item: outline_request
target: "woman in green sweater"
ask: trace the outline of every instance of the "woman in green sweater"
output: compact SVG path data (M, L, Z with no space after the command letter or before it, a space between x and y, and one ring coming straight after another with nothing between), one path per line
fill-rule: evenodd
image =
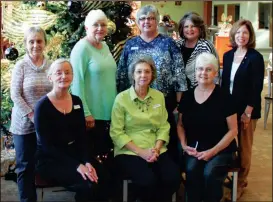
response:
M86 16L85 23L86 37L77 42L71 53L71 62L74 74L74 78L71 87L72 94L79 96L82 100L84 111L87 129L90 129L88 134L91 145L89 147L93 156L106 156L112 148L112 142L109 136L109 129L112 106L116 95L116 82L115 78L117 66L115 61L107 45L103 40L107 33L107 18L103 11L99 10L93 10Z

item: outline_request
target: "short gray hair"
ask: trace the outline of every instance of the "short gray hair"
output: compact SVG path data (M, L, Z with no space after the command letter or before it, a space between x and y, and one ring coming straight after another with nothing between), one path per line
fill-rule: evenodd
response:
M47 72L47 76L53 75L52 74L53 72L56 66L56 65L64 63L68 63L70 65L72 72L73 70L73 69L71 64L69 60L65 58L60 58L56 60L50 65L50 66Z
M23 39L24 43L25 46L27 42L27 38L30 34L35 33L35 34L38 33L42 33L42 34L44 37L45 44L47 44L47 40L46 33L41 27L37 26L34 26L29 28L25 31L24 36L24 41Z
M200 54L199 54L196 59L195 68L202 66L208 65L212 65L214 68L216 72L218 72L219 66L219 64L217 58L215 57L216 56L210 53L204 52Z
M139 20L140 16L144 15L153 14L154 14L155 17L158 25L159 21L160 21L160 17L158 9L153 5L146 5L142 7L138 10L136 17L137 23L138 24L139 24Z
M128 77L131 84L132 85L134 85L135 80L134 82L133 76L135 71L136 65L143 63L145 63L149 65L152 71L152 79L150 83L151 84L157 77L157 73L155 64L153 58L150 56L140 55L132 61L133 62L129 65L128 72Z
M90 28L94 23L100 20L101 20L105 21L106 25L108 21L107 18L107 17L103 11L99 9L96 10L91 10L86 17L85 20L84 24L86 28L87 27Z

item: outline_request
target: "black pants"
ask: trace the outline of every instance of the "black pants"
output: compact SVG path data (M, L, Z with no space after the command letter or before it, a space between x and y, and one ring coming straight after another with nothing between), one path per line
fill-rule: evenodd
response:
M171 93L165 97L165 103L168 114L168 121L170 125L170 140L168 145L167 146L169 156L171 157L174 162L178 165L179 163L179 157L178 140L177 129L177 125L174 114L173 113L174 110L177 106L176 97L176 93L174 92L172 93Z
M37 171L43 179L45 179L56 182L59 185L64 187L70 191L76 192L75 196L75 200L80 202L91 201L106 201L109 197L109 175L105 169L104 169L103 165L94 160L90 162L96 170L98 177L98 184L94 183L89 180L84 180L81 175L76 169L73 165L67 164L64 162L58 162L52 159L45 160L39 160L37 166Z
M120 172L131 180L135 186L135 194L137 198L143 201L165 201L171 201L171 197L173 193L177 191L180 185L181 179L179 169L175 163L171 160L166 152L161 154L157 162L151 163L146 162L145 160L138 156L130 155L119 155L115 157L118 167Z

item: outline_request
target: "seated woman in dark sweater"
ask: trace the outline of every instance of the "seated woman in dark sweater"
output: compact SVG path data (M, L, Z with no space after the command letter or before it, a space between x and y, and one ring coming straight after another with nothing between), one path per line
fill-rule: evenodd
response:
M198 84L196 87L184 93L178 108L179 114L177 129L178 135L183 149L185 153L186 163L186 189L188 202L196 202L200 201L209 202L219 202L223 194L222 186L228 172L228 165L232 160L232 152L236 150L236 145L235 138L237 134L237 117L236 112L230 100L230 95L225 93L219 86L214 84L213 80L217 74L218 68L218 61L214 55L209 53L201 53L196 60L196 77Z
M87 156L86 133L86 129L85 120L82 103L80 98L69 93L69 87L73 79L73 74L71 65L66 59L57 59L51 66L48 72L48 77L53 85L53 89L46 95L41 98L36 105L34 118L35 122L35 127L37 135L37 154L38 160L37 169L42 178L53 180L59 184L76 192L75 197L76 201L107 200L107 191L105 187L107 177L101 165ZM105 193L100 194L100 190L104 190Z

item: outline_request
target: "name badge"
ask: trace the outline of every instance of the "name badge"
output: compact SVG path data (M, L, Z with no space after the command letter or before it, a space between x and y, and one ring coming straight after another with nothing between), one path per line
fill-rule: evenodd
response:
M138 47L131 47L131 50L138 50L140 48Z
M159 104L157 104L153 106L154 109L160 107L162 105Z
M74 109L80 109L81 108L80 105L74 105Z

